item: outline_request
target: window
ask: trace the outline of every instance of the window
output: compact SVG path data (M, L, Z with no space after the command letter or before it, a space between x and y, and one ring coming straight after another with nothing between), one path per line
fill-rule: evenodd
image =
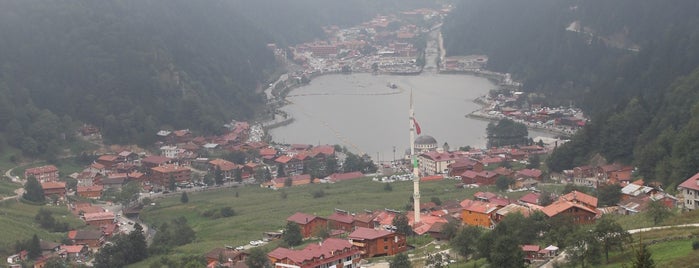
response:
M388 241L388 238L385 238L383 239L385 243L386 242Z
M384 246L384 250L388 250L388 246Z

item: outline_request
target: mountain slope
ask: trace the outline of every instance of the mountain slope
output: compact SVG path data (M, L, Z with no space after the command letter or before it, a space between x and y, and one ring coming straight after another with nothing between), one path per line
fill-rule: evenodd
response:
M265 46L270 38L244 17L240 15L232 2L218 1L195 2L187 1L89 1L50 2L48 1L0 1L0 32L4 36L0 41L0 76L6 109L22 114L26 107L36 107L54 115L90 123L102 128L106 140L113 143L150 142L156 129L164 126L193 128L205 132L216 132L224 122L232 117L243 119L251 118L264 100L254 91L275 67L273 55ZM12 125L16 135L6 135L7 143L20 144L17 139L31 132L26 120L14 115L0 118L0 125Z
M550 105L567 104L573 101L593 117L592 122L574 137L572 141L556 150L548 162L550 169L558 171L587 163L589 157L600 154L608 160L637 164L641 176L673 185L697 171L699 158L692 141L696 137L694 122L698 103L696 78L699 59L699 2L686 0L676 1L670 5L661 1L582 1L578 0L492 1L475 0L461 3L445 23L445 42L451 54L486 53L490 56L489 67L498 71L513 72L514 76L524 81L524 90L546 95Z

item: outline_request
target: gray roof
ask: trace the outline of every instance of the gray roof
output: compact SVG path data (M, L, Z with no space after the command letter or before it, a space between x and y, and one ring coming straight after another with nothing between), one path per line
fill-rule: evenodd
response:
M427 145L430 144L437 144L437 140L433 137L428 135L422 135L415 139L415 144Z

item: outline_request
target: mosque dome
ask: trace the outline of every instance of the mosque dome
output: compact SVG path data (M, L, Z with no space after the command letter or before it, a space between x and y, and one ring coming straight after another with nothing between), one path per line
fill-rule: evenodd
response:
M427 135L422 135L418 137L414 141L416 145L430 145L434 144L436 147L437 141L434 137Z
M437 149L438 145L437 141L434 137L427 135L422 135L415 139L414 144L416 153L421 153L434 150Z

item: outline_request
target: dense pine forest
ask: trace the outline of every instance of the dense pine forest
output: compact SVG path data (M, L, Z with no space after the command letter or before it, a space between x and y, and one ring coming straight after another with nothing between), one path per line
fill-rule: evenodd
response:
M461 1L444 24L445 43L450 54L484 53L490 57L489 68L497 71L510 72L524 83L524 90L545 96L548 105L567 105L571 103L582 107L594 119L585 129L574 136L571 142L561 147L549 158L548 165L553 172L588 163L589 159L598 154L611 161L635 164L639 169L638 176L663 182L669 190L699 169L699 129L696 121L699 114L699 24L699 2L686 0L673 2L620 0L612 1L545 0L525 1L474 1Z

